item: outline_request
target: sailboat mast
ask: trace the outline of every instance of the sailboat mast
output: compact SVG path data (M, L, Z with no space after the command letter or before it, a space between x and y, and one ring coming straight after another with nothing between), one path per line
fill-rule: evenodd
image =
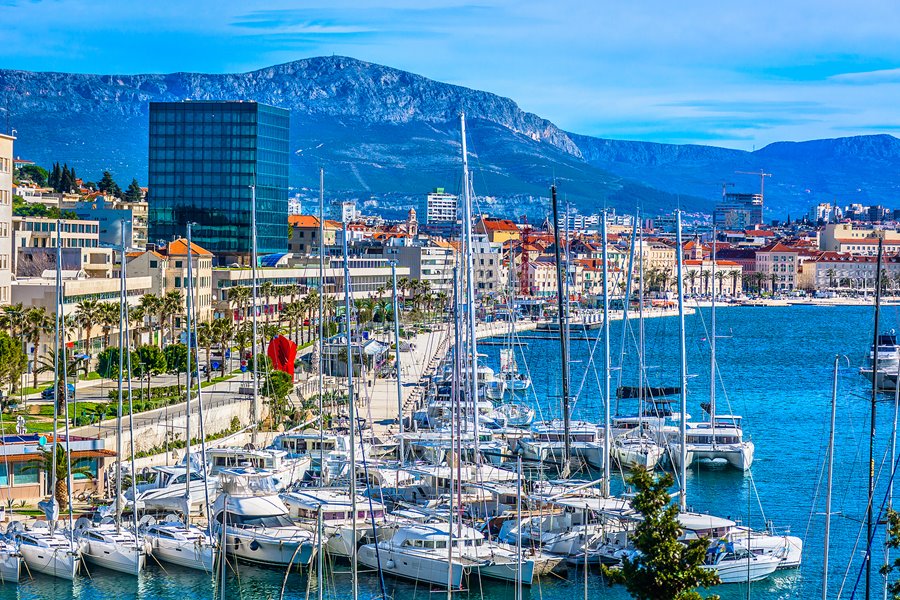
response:
M680 475L679 506L681 511L686 511L686 468L687 456L686 433L687 396L686 334L685 329L684 298L683 272L682 233L681 210L676 210L676 231L677 287L679 320L680 368L681 384L680 429Z
M605 409L604 432L604 455L603 465L604 475L602 489L604 497L608 497L610 493L611 461L610 457L611 449L611 409L610 386L611 376L610 353L609 285L609 271L607 241L607 211L604 210L601 215L602 221L601 227L603 272L602 278L603 292L603 327L604 349L604 399ZM587 571L587 561L584 567Z
M391 261L392 287L392 310L394 319L394 337L396 349L395 354L395 365L397 384L397 401L398 417L399 447L400 465L403 466L405 461L403 411L403 400L400 356L401 348L399 318L399 306L397 288L396 261Z
M252 440L255 445L260 418L259 381L260 366L257 364L259 359L257 346L258 340L257 317L257 305L258 291L257 268L258 259L257 244L256 203L256 186L251 184L251 256L252 298L252 336L253 378L252 429Z
M639 336L638 345L639 349L638 353L639 365L638 389L639 411L643 411L644 394L645 388L645 340L644 336L645 332L644 309L645 304L644 269L645 244L642 227L639 233L640 241L640 253L638 259L639 265L638 269L639 285L638 329Z
M191 231L192 223L188 222L186 226L187 258L187 279L186 312L187 341L188 347L186 398L185 417L186 422L185 483L185 507L184 524L186 530L190 530L191 486L191 377L190 351L192 338L193 306L192 244L192 235ZM223 350L223 361L224 359L224 347Z
M460 119L461 123L462 150L463 158L463 226L465 253L465 273L469 344L469 349L471 353L471 365L470 388L472 408L475 460L478 465L481 461L478 434L479 427L478 420L478 362L477 347L474 282L474 266L472 252L472 204L469 175L466 137L465 114L461 113Z
M324 292L325 288L324 273L324 169L320 169L319 204L319 287L318 342L319 347L318 358L318 403L319 425L319 487L324 486L324 376L323 370L324 366L323 348L324 340ZM319 594L323 593L320 585Z
M822 600L828 600L828 578L830 533L832 498L832 490L836 412L836 407L838 383L838 372L840 355L836 355L834 360L833 383L831 406L831 414L829 439L827 483L825 517L823 567Z
M568 352L566 331L567 325L566 312L563 305L568 302L568 298L564 298L564 287L560 247L562 243L559 230L559 218L556 185L551 185L551 197L552 209L557 282L559 338L560 338L562 386L562 400L564 431L564 446L563 469L568 469L571 461L571 453L569 391Z
M623 371L627 328L628 320L628 312L631 295L634 264L635 249L638 232L638 225L640 218L639 212L636 212L633 224L630 246L630 252L625 284L623 303L623 307L622 328L620 340L620 353L618 365L617 384L617 389L621 383ZM616 399L616 414L619 415L618 393Z
M351 325L351 287L349 263L347 222L343 222L343 258L346 335L347 369L348 406L350 422L349 441L351 510L352 514L351 522L354 539L357 530L356 483L356 444L355 446L357 423L355 407L353 372L353 355ZM350 547L352 598L357 598L358 582L358 576L356 558L356 544L352 543Z
M867 536L867 542L865 557L866 570L865 587L865 600L870 600L871 594L872 547L875 523L873 507L875 486L875 462L876 408L878 389L877 383L878 367L878 344L879 338L883 248L883 240L879 237L877 251L875 288L875 299L873 343L872 387L871 392L870 415L869 460L868 489L868 500L866 516Z
M717 377L716 366L716 266L716 252L717 240L716 229L714 225L713 230L712 248L711 281L712 288L711 301L711 322L710 343L710 423L713 449L716 447L716 381ZM680 245L678 250L681 251Z
M118 382L118 388L117 392L118 398L116 434L117 440L117 450L116 465L117 469L115 511L116 530L117 534L121 534L121 524L123 508L121 501L122 487L122 453L123 449L122 438L123 392L123 384L126 348L124 341L124 335L126 288L126 280L125 233L123 225L122 230L122 240L120 266L119 328L118 337L119 359Z
M56 351L55 390L57 399L60 392L59 380L60 366L62 360L62 382L64 414L64 427L66 443L65 452L67 467L66 471L67 483L67 501L69 529L68 533L70 552L73 548L74 541L73 518L73 488L69 423L68 382L68 372L65 351L65 317L62 291L61 264L61 229L57 220L57 245L56 249L57 257L57 280L56 299L57 303L56 318L56 334L55 341ZM56 445L56 435L55 439L53 459L57 460ZM52 487L55 504L55 481ZM54 419L54 429L58 422ZM61 358L60 351L63 353Z

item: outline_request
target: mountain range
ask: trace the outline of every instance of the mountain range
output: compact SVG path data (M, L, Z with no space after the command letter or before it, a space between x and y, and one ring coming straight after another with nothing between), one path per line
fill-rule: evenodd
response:
M828 201L891 204L898 188L894 175L900 167L900 140L886 134L800 142L776 142L753 152L698 145L677 145L598 138L565 131L548 120L521 110L513 100L485 92L443 83L411 73L346 57L333 56L300 60L241 74L197 74L97 75L0 70L0 90L7 92L4 106L11 128L16 129L16 154L45 166L57 161L73 166L82 178L95 180L107 169L124 185L134 177L146 183L149 101L212 100L254 100L291 110L291 185L301 198L313 199L320 167L325 169L327 194L332 200L359 199L363 211L397 216L412 206L423 209L425 193L437 186L458 192L461 179L459 112L466 112L471 166L479 211L541 219L549 210L548 189L553 181L573 209L587 215L607 206L629 213L639 204L645 213L654 214L680 206L688 210L710 212L725 182L736 183L735 191L756 192L761 178L737 172L771 172L764 185L769 219L804 212L812 203Z

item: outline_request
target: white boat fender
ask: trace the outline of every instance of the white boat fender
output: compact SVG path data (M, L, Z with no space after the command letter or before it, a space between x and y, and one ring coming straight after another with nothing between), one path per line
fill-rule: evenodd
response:
M396 565L394 561L389 559L389 560L386 561L385 566L385 567L389 569L393 569L397 566Z

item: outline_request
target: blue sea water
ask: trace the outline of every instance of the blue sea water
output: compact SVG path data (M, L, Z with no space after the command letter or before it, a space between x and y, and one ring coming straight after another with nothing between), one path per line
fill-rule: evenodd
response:
M864 516L866 499L869 423L868 383L857 373L871 341L873 317L871 307L731 307L718 310L717 356L722 384L718 389L719 412L731 411L745 416L744 429L756 444L756 458L749 476L732 470L690 470L687 478L688 501L693 509L735 519L761 528L767 519L805 539L803 568L779 573L750 587L750 597L761 599L821 598L825 485L824 471L829 425L833 361L836 354L846 355L839 377L832 530L828 597L850 598L858 580L857 598L862 598L861 562L865 546ZM212 600L218 596L210 576L169 566L152 566L137 579L98 569L73 584L39 576L18 586L0 584L0 599L77 598L88 600L120 598ZM601 399L602 345L576 338L599 333L573 331L571 360L575 418L598 421L604 411ZM539 406L545 418L560 416L560 363L558 341L551 339L529 340L519 354L520 367L527 364L535 385L528 401ZM678 319L662 318L645 321L647 370L651 385L678 385ZM687 317L689 380L689 411L697 421L703 414L698 404L709 398L708 308ZM566 577L549 576L525 591L533 600L567 600L598 597L627 600L623 587L607 588L596 571L588 571L586 590L584 571L571 569ZM241 566L228 579L224 597L257 600L281 597L283 572ZM876 472L879 476L876 505L881 506L887 486L893 398L884 398L877 410ZM512 584L473 581L470 592L453 594L457 598L499 600L515 597ZM386 578L386 595L405 600L434 598L436 593L427 586ZM338 563L325 579L324 596L330 599L349 597L349 566ZM628 328L622 383L637 384L636 322ZM316 598L316 590L304 573L288 575L284 599ZM366 572L360 576L360 598L381 597L378 576ZM876 570L882 559L883 530L875 540L873 588L880 597L883 580ZM726 600L748 597L747 585L729 585L712 590ZM882 328L900 327L900 310L890 306L882 312ZM611 330L614 364L618 364L622 324L614 321ZM482 346L489 365L498 366L498 347ZM623 404L620 412L634 411L636 406ZM613 388L621 375L613 374Z

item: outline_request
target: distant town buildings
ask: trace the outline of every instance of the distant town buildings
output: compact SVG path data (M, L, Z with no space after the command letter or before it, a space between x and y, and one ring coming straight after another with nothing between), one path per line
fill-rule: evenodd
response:
M457 208L458 197L454 195L444 192L444 188L437 187L427 195L426 204L426 225L432 225L442 223L456 223L458 219Z

